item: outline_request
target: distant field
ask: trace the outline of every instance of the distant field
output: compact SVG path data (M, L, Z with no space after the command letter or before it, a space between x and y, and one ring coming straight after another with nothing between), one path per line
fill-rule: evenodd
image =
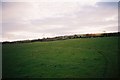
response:
M102 37L100 38L85 38L75 39L65 40L46 42L40 42L26 43L8 44L4 44L3 47L3 52L2 56L3 60L3 79L4 77L11 78L11 77L18 78L63 78L97 78L104 77L113 78L118 76L118 38L116 37Z

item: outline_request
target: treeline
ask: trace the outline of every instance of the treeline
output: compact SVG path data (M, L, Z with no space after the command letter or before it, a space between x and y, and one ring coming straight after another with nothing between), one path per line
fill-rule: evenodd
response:
M38 42L46 42L50 41L63 40L70 39L83 38L92 38L101 37L105 37L118 36L120 35L120 32L115 32L117 33L105 33L91 34L78 34L66 36L61 36L50 38L36 39L32 40L28 40L16 41L11 42L7 41L1 43L3 44L7 44L20 43L25 43Z

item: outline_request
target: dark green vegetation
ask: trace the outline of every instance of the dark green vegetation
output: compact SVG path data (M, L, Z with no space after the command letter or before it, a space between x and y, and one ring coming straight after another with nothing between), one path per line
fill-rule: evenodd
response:
M118 37L120 35L120 32L114 32L115 33L77 34L77 35L76 34L75 35L58 36L50 38L48 37L48 38L42 38L42 39L33 39L33 40L20 40L20 41L13 41L14 42L4 41L4 42L2 42L2 44L13 44L14 43L48 42L48 41L67 40L67 39L77 39L77 38ZM1 42L0 43L1 43Z
M26 43L6 44L3 45L3 79L4 77L11 78L9 77L14 77L21 78L19 77L26 78L34 78L38 77L45 78L85 78L83 77L89 78L112 77L117 77L118 75L118 66L117 62L118 58L118 38L116 37L99 37L97 38L82 38L66 40L55 41L47 42L40 42Z

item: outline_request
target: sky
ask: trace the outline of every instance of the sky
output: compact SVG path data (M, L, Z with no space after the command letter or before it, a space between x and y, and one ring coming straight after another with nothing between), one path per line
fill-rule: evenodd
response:
M58 0L60 1L56 0L33 0L2 0L0 3L0 12L1 17L0 22L1 31L0 34L1 38L0 40L3 41L12 41L21 40L36 39L46 37L52 37L66 35L80 34L93 33L110 32L118 32L118 0Z

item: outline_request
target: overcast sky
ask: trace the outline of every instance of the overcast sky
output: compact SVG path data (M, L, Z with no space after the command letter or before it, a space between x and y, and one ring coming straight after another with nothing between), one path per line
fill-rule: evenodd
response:
M57 1L53 0L51 1L46 0L39 2L36 0L33 3L32 0L23 0L19 0L22 2L17 2L16 0L12 0L8 2L8 0L4 0L1 5L2 9L0 9L2 12L2 20L0 20L0 24L2 24L2 40L5 41L10 41L28 39L33 39L47 37L51 37L63 35L79 34L86 33L97 33L105 31L108 32L117 32L118 30L118 2L112 2L113 0L109 0L110 1L109 3L108 0L104 0L108 2L103 2L102 0L68 0L61 0ZM119 0L115 0L117 1ZM0 14L1 16L1 12Z

